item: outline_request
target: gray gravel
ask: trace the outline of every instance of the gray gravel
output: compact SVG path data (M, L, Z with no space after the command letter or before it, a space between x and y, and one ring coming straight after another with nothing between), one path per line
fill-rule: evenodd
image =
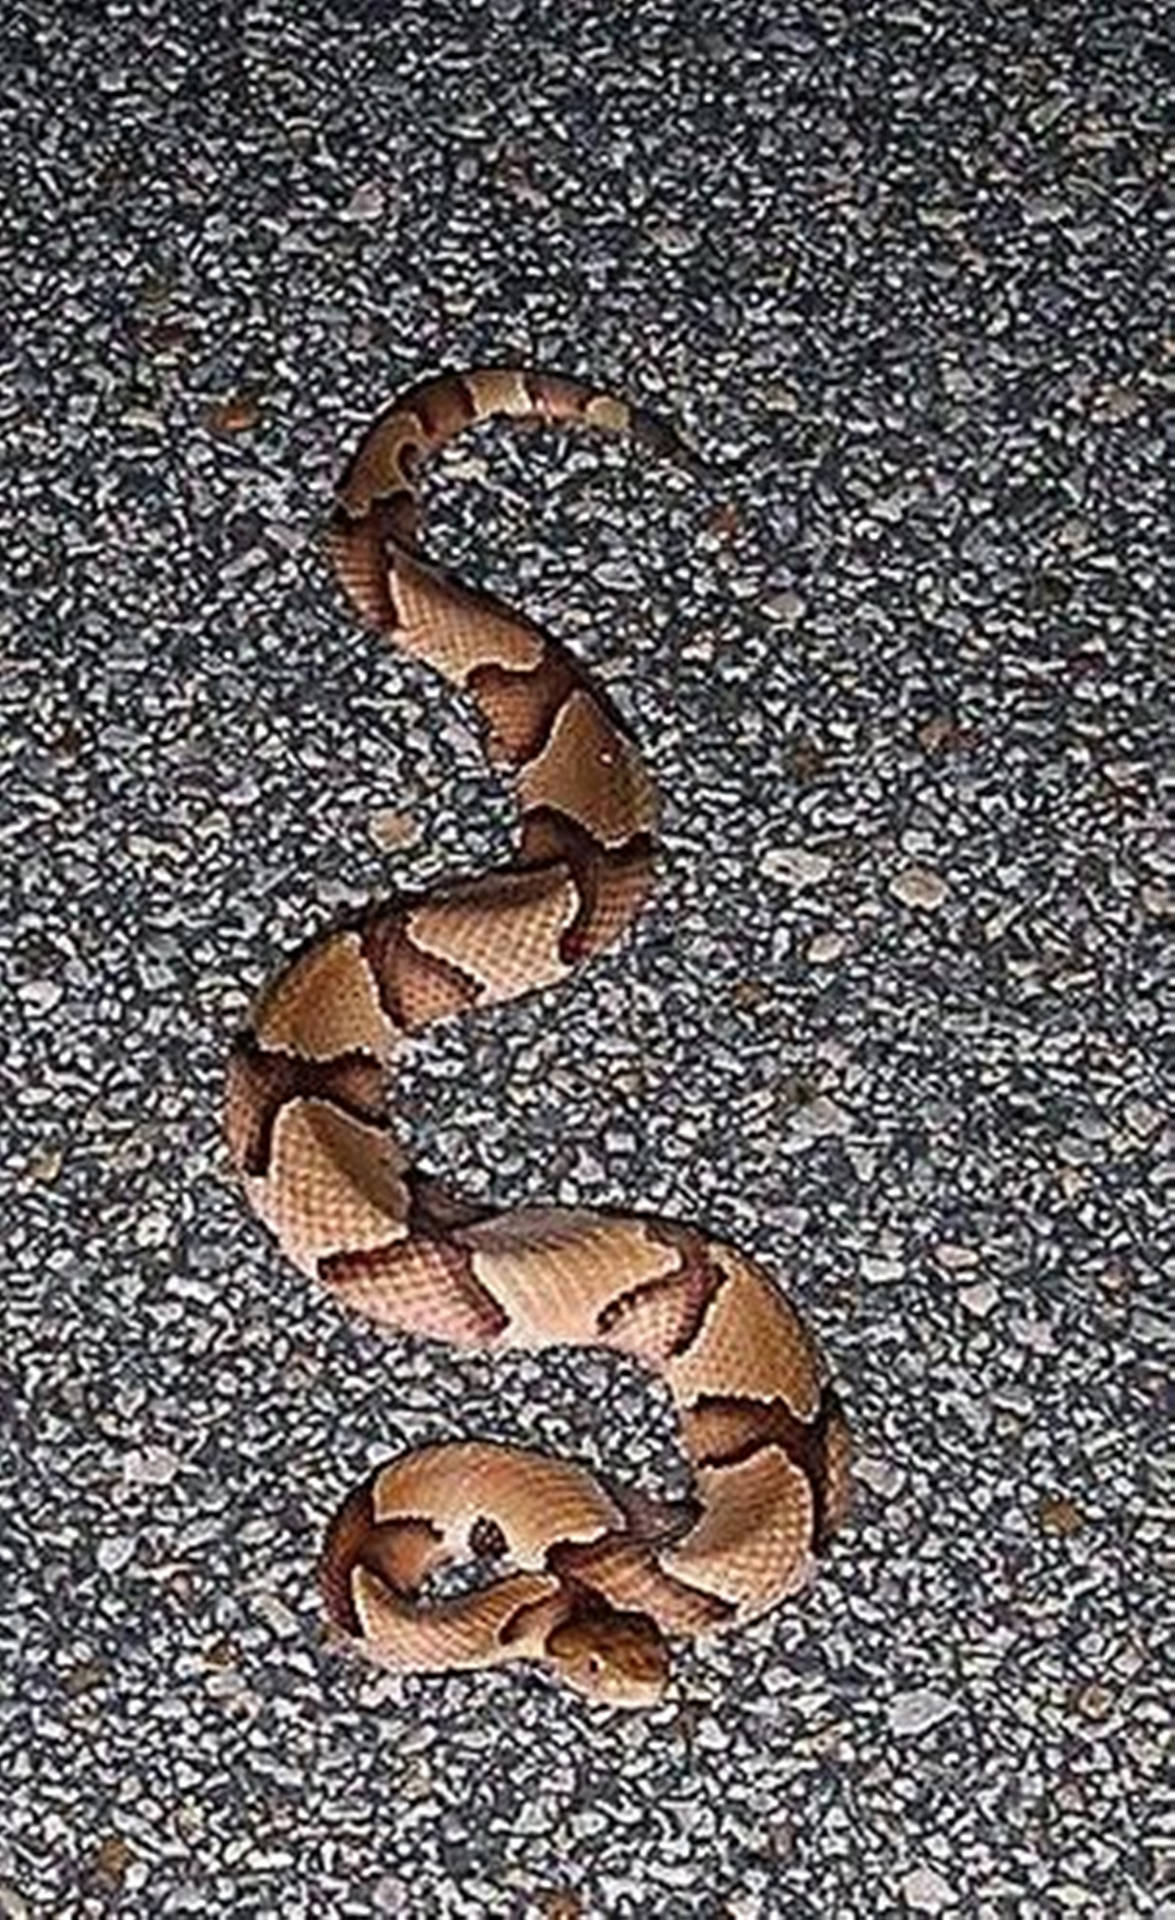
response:
M0 1915L517 1916L1169 1916L1157 1771L1165 1733L1155 1464L1175 1142L1162 996L1175 909L1170 610L1159 415L1172 383L1160 251L1164 45L1157 11L1126 5L703 7L486 4L16 4L0 29L4 247L3 1134L5 1214ZM568 990L429 1044L404 1090L424 1157L503 1197L653 1205L707 1221L788 1273L840 1377L863 1450L855 1522L804 1602L681 1662L672 1698L647 1718L598 1715L538 1677L381 1679L323 1645L310 1570L324 1516L366 1462L405 1443L467 1431L548 1443L654 1486L676 1470L667 1408L637 1374L590 1359L495 1366L376 1338L282 1266L235 1195L217 1125L226 1038L282 948L381 885L501 856L509 822L456 703L365 641L337 600L318 543L331 483L363 419L399 381L439 364L517 357L592 375L670 414L720 470L705 488L615 448L490 434L450 455L431 518L435 544L581 644L633 718L668 800L663 889L637 937Z

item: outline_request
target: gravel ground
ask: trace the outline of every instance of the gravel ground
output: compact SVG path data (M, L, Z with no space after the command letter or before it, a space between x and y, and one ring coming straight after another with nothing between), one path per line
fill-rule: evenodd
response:
M1165 47L1157 14L1133 5L599 6L126 1L16 5L0 30L5 272L3 976L5 1230L0 1915L517 1916L1172 1916L1162 1856L1158 1416L1173 1135L1161 997L1172 946L1171 689L1159 411L1171 381L1159 244ZM671 1698L645 1718L594 1713L535 1673L445 1681L380 1677L323 1644L311 1571L321 1524L350 1478L399 1445L465 1431L547 1443L655 1486L675 1461L666 1405L637 1374L590 1359L496 1365L378 1339L283 1266L235 1194L217 1124L227 1036L273 959L307 930L387 883L502 856L509 818L457 702L365 640L338 601L318 544L332 480L366 415L400 381L439 364L517 357L588 374L669 414L715 462L708 486L599 443L489 433L453 452L431 497L433 544L582 644L637 727L667 800L663 890L636 937L565 991L429 1043L404 1089L423 1157L502 1197L654 1206L706 1221L788 1274L840 1378L862 1448L855 1519L809 1596L733 1640L683 1654Z

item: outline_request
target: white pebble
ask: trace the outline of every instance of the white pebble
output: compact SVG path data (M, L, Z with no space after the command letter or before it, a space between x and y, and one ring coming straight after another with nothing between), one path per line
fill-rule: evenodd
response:
M824 880L832 870L833 862L829 856L793 846L772 849L765 853L760 862L760 870L767 878L781 881L795 889L818 884Z
M802 597L792 589L785 589L777 594L771 595L761 603L761 611L769 621L784 626L788 631L797 625L805 610L805 603Z
M932 869L916 863L903 869L888 883L891 894L906 905L928 911L936 910L946 897L948 890L946 881Z
M791 1132L807 1139L846 1135L850 1131L851 1115L826 1095L818 1095L792 1112L789 1123Z
M385 199L381 186L375 182L367 182L356 188L340 216L345 221L362 223L378 220L384 211Z
M1133 1098L1126 1103L1123 1114L1127 1126L1131 1132L1140 1138L1147 1139L1159 1128L1163 1117L1160 1111L1143 1099Z
M882 1499L895 1498L905 1484L906 1475L901 1467L880 1455L863 1454L853 1464L853 1477L868 1487Z
M966 1311L979 1318L984 1318L992 1309L998 1299L998 1289L991 1279L983 1279L960 1289L959 1298Z
M118 1572L128 1564L134 1555L136 1544L135 1537L126 1535L111 1535L99 1542L96 1551L96 1557L99 1568L105 1573L112 1574Z
M927 1730L955 1711L954 1706L949 1698L931 1689L915 1688L896 1695L890 1704L889 1713L890 1730L898 1734L916 1734Z
M127 1452L122 1461L123 1486L162 1486L170 1483L179 1468L179 1456L170 1449L156 1445L148 1445Z
M807 957L810 963L817 965L830 963L840 958L846 949L847 942L843 935L833 932L827 932L815 936L809 944L807 951Z
M172 1220L170 1216L161 1212L148 1212L140 1217L136 1224L135 1231L136 1244L142 1248L158 1247L166 1243L172 1232Z
M36 1014L44 1014L53 1010L59 1003L63 996L63 987L59 982L48 978L41 978L26 982L19 989L20 998L27 1011Z
M949 1242L939 1242L933 1247L934 1257L939 1264L950 1271L973 1269L979 1265L979 1254L975 1249L961 1244Z
M904 1277L905 1271L904 1265L892 1256L880 1255L863 1255L860 1260L860 1270L863 1278L871 1284L884 1284L899 1281Z
M901 1883L902 1892L908 1907L917 1912L937 1914L956 1904L956 1896L952 1887L933 1868L921 1866L906 1874Z

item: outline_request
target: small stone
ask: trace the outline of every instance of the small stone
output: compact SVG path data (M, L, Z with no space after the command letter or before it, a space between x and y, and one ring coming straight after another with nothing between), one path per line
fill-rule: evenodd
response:
M232 1667L238 1659L238 1649L235 1642L229 1636L220 1636L204 1649L201 1656L205 1665L214 1669L221 1670Z
M62 1676L62 1686L68 1697L75 1698L93 1690L104 1682L108 1670L98 1660L89 1660L77 1664L66 1670Z
M340 219L353 223L373 222L382 216L385 206L384 191L378 182L366 182L355 188L347 205L341 210Z
M879 1455L863 1454L853 1464L853 1478L861 1482L882 1499L894 1499L905 1483L905 1473L897 1464Z
M937 872L923 865L915 863L905 868L889 882L889 892L904 904L925 911L934 911L941 905L948 893L947 883Z
M952 1887L935 1869L925 1866L919 1866L904 1876L900 1886L907 1905L915 1912L937 1914L956 1904L956 1896Z
M1127 1265L1119 1261L1111 1261L1097 1274L1097 1282L1106 1291L1112 1294L1122 1294L1129 1291L1131 1284L1131 1272Z
M1150 846L1143 846L1140 850L1140 857L1149 868L1163 874L1175 874L1175 832L1160 836Z
M1143 392L1120 383L1107 383L1094 395L1091 405L1091 415L1094 420L1112 422L1133 417L1146 404Z
M789 1123L792 1133L807 1139L842 1136L850 1130L851 1116L826 1095L818 1095L799 1107L791 1114Z
M1097 1720L1104 1719L1109 1713L1113 1705L1113 1695L1107 1687L1097 1682L1090 1682L1079 1688L1073 1697L1073 1703L1077 1710L1085 1718Z
M158 1445L148 1445L131 1451L124 1456L122 1467L124 1487L169 1485L179 1467L179 1456L169 1449Z
M1120 759L1104 763L1101 769L1104 778L1120 790L1130 792L1144 786L1148 770L1145 762Z
M375 844L383 850L403 849L416 844L420 838L420 828L407 812L389 807L376 809L370 816L368 822L368 832Z
M955 1711L954 1703L947 1697L931 1689L917 1688L897 1694L889 1705L889 1722L891 1731L901 1735L922 1733L937 1724Z
M959 1298L966 1311L979 1318L985 1318L996 1304L998 1297L998 1288L992 1279L983 1279L960 1289Z
M1129 1130L1140 1139L1148 1139L1162 1126L1163 1116L1161 1112L1148 1102L1137 1097L1127 1101L1123 1110L1123 1117Z
M764 1001L770 999L770 990L765 983L752 979L745 979L734 982L730 990L730 997L733 1004L741 1009L748 1010L762 1005Z
M110 1574L117 1573L129 1563L135 1552L136 1542L134 1536L122 1535L112 1535L99 1542L96 1551L96 1560L101 1571Z
M922 752L931 757L962 752L975 744L975 735L948 714L939 713L929 717L918 726L915 736L917 744Z
M64 1160L64 1152L58 1147L42 1147L33 1154L27 1165L27 1174L33 1179L47 1185L53 1184L60 1174Z
M786 847L769 850L760 860L760 870L768 879L779 880L795 889L818 884L827 878L834 864L829 856L798 847Z
M1031 1395L1025 1389L1009 1384L993 1389L991 1396L992 1405L1018 1419L1030 1419L1034 1411L1034 1403Z
M707 524L708 530L722 538L730 538L737 533L740 523L738 511L733 503L727 502L718 506L710 516Z
M860 1260L860 1270L863 1278L871 1284L881 1285L901 1281L905 1276L905 1268L902 1262L892 1256L882 1255L863 1255Z
M683 257L694 251L698 243L698 235L680 224L669 221L655 223L648 229L650 238L659 251L671 258Z
M791 589L787 589L769 596L761 602L761 611L770 622L780 625L789 631L796 626L804 614L806 603L798 593Z
M1041 1500L1037 1511L1042 1532L1056 1537L1067 1538L1078 1532L1084 1524L1084 1517L1079 1508L1065 1496L1050 1496Z
M936 1243L933 1250L935 1259L939 1265L952 1272L973 1269L979 1264L979 1255L976 1249L957 1243L943 1241Z
M1165 885L1148 884L1141 886L1139 898L1144 911L1153 918L1175 918L1175 895Z
M135 1242L141 1248L145 1249L165 1245L171 1235L174 1223L171 1217L161 1212L148 1212L140 1217L135 1226Z
M291 1638L299 1631L298 1617L275 1595L262 1590L252 1595L252 1604L276 1638L283 1639Z
M21 1001L27 1011L35 1015L42 1015L52 1011L62 1000L64 989L60 982L49 978L41 978L25 982L18 990Z
M815 936L809 944L806 956L811 964L818 965L828 964L840 958L846 950L847 942L846 937L834 932L827 932Z

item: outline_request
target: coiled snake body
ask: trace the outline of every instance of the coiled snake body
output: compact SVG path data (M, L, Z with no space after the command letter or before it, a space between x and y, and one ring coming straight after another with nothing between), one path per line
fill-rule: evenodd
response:
M384 1078L404 1041L433 1022L555 983L622 933L650 889L656 807L650 780L613 706L555 639L427 559L417 540L416 476L420 460L466 426L492 416L588 424L685 457L673 433L644 413L569 379L505 368L431 379L402 395L368 430L340 487L329 543L345 591L366 622L453 681L479 708L492 761L510 774L522 824L519 854L510 867L387 901L314 938L268 984L232 1050L226 1113L227 1136L249 1200L293 1261L348 1305L390 1328L488 1349L592 1345L635 1356L668 1382L693 1470L692 1500L673 1508L612 1492L581 1468L521 1449L472 1441L421 1448L379 1469L344 1501L329 1530L319 1575L330 1620L376 1660L407 1669L477 1668L519 1658L544 1660L588 1696L633 1706L657 1699L667 1680L666 1634L697 1635L754 1617L803 1585L847 1503L849 1431L808 1336L782 1292L752 1261L697 1229L656 1218L538 1206L502 1211L455 1196L411 1165L387 1114ZM502 1560L499 1578L457 1598L428 1600L422 1583L446 1558L471 1555Z

